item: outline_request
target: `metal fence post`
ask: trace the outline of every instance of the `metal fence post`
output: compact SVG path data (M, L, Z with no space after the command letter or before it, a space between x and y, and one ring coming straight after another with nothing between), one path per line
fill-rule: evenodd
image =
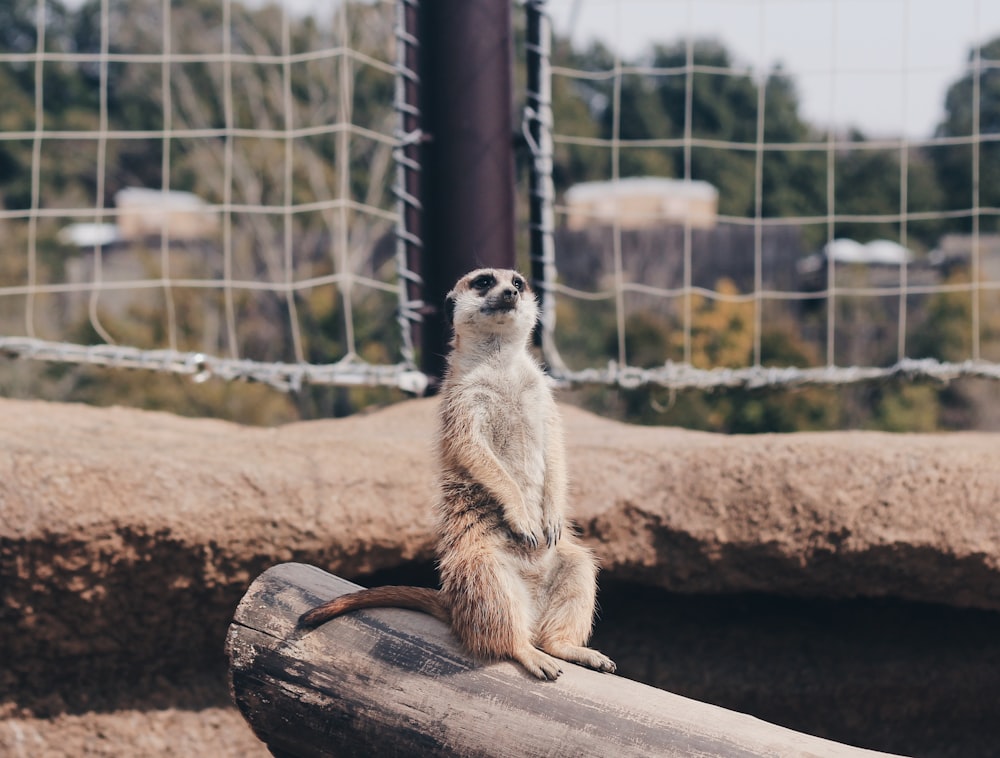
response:
M515 256L514 150L512 136L512 25L510 0L436 0L420 3L421 73L424 144L422 177L424 310L421 367L431 378L443 375L449 330L441 306L449 289L460 276L478 266L514 267Z

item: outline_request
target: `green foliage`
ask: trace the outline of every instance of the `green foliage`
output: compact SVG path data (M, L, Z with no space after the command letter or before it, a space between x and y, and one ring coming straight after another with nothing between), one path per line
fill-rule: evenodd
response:
M977 71L976 64L977 57L987 61L1000 60L1000 36L983 45L977 52L974 48L968 54L968 72L950 87L945 98L945 118L936 131L940 137L968 137L977 132L982 135L1000 135L1000 69L995 66L983 66ZM935 149L932 157L943 196L945 208L963 210L973 207L973 149L979 150L978 202L981 207L1000 207L1000 142L990 139L982 141L976 148L971 144L959 144ZM986 231L1000 230L1000 221L995 215L984 215L981 219L981 230ZM973 98L978 78L978 104Z
M849 136L851 142L857 144L857 148L846 152L837 159L834 179L837 212L846 215L894 215L900 212L902 176L900 151L896 150L869 149L863 134L855 130ZM910 212L936 210L945 207L942 193L934 179L934 170L924 151L912 150L907 154L907 208ZM834 235L864 242L874 239L896 239L901 232L897 222L865 222L839 221ZM924 223L909 230L911 245L914 239L928 247L933 246L944 226L940 220L930 224Z
M212 57L223 51L227 36L221 4L213 0L174 1L166 41L160 0L89 0L72 10L56 0L46 3L46 50L69 53L95 53L101 50L101 12L107 7L110 53L155 53L165 49L195 57L177 58L166 73L160 63L110 60L103 103L99 66L46 60L43 66L42 117L46 131L97 131L105 109L109 129L131 131L200 130L195 137L107 140L103 207L113 207L115 192L130 185L192 191L210 203L261 206L322 204L339 197L346 201L342 209L285 213L232 212L226 220L229 272L233 281L285 282L288 239L294 244L295 278L322 280L350 270L388 281L392 274L371 257L390 223L349 203L391 211L393 170L391 141L364 135L391 135L394 123L392 67L366 62L390 59L394 23L390 4L350 3L336 6L325 20L290 16L286 38L280 6L231 4L227 44L238 57L226 65ZM173 347L265 361L294 361L291 306L297 307L303 358L322 364L351 357L383 363L399 360L393 299L376 288L355 287L350 295L354 334L347 334L346 293L338 284L325 284L290 295L253 288L173 287L134 299L125 310L100 298L95 322L55 325L54 297L36 297L36 330L43 338L94 343L109 335L118 343L148 348ZM236 384L224 390L215 381L179 390L188 379L85 369L36 371L34 394L99 403L123 402L201 414L216 403L218 415L269 424L297 415L342 414L399 396L387 390L309 388L292 399L260 386ZM94 208L99 142L89 137L77 140L47 138L41 152L39 206ZM0 65L0 130L31 133L35 128L35 65ZM32 141L0 141L0 195L6 209L23 209L32 206ZM35 231L35 282L66 282L66 262L88 265L91 254L58 244L55 234L66 219L41 219ZM36 0L13 0L0 6L0 50L28 53L37 50ZM222 234L199 249L170 249L171 277L206 281L222 277ZM28 224L11 222L3 238L13 255L0 255L0 286L24 284L27 279ZM161 276L159 242L147 249L133 243L126 253L105 249L106 276L123 256L145 267L145 278ZM25 328L25 301L1 298L3 331L16 333ZM288 143L283 137L225 135L225 127L260 130L293 128L313 131ZM16 392L23 369L0 365L0 384ZM285 66L277 55L310 53ZM226 186L227 152L231 152L231 197ZM338 47L351 47L359 56L337 54ZM225 92L232 92L232 110L226 110ZM355 124L354 133L336 127ZM289 159L292 182L285 181Z
M690 390L678 392L648 386L629 390L598 388L578 391L576 398L592 410L636 423L677 425L701 430L734 433L780 432L832 428L837 425L837 403L832 391L816 388L791 391L765 390L753 391L722 389L711 391ZM692 303L691 344L691 364L697 368L744 367L753 364L753 303L735 299L736 289L728 280L722 279L714 287L721 297L717 299L695 296ZM683 333L677 316L660 317L648 312L639 311L628 316L625 327L627 356L631 365L650 367L664 363L664 356L683 356ZM799 337L792 322L785 319L765 330L761 340L761 365L815 365L817 359L812 348ZM617 337L613 330L605 332L605 354L614 354Z
M865 425L869 428L893 432L930 432L939 428L938 413L939 398L937 389L927 385L895 384L882 387L876 394L876 400L871 420Z

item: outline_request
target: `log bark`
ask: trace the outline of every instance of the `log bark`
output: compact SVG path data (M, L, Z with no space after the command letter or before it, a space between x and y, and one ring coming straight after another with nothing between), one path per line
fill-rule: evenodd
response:
M258 737L279 756L573 756L820 756L827 758L885 755L798 733L748 716L698 702L619 677L564 664L564 674L555 682L539 682L510 661L483 665L468 658L444 623L418 612L395 609L366 610L335 619L314 631L297 628L298 616L319 602L359 587L311 566L287 562L269 569L254 582L238 606L226 642L233 698Z

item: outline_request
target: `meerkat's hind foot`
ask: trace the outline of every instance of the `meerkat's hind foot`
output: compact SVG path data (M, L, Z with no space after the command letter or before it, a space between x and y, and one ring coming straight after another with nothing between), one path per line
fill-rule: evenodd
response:
M591 668L604 673L615 673L617 669L616 663L607 656L600 652L589 648L583 648L590 655L590 660L584 664Z
M613 660L599 651L583 646L574 645L567 643L553 643L545 646L544 650L551 655L564 660L582 665L601 672L614 673L617 667Z
M514 653L512 657L534 676L540 679L552 681L556 680L562 673L558 660L534 647L530 646Z

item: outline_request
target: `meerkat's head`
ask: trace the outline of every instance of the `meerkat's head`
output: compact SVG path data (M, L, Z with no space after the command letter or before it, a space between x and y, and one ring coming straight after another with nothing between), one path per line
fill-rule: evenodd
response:
M485 268L473 271L462 277L448 294L446 300L448 319L454 329L455 337L453 344L457 346L462 336L474 340L481 338L497 338L507 341L526 341L534 328L538 318L538 304L524 276L513 270Z

